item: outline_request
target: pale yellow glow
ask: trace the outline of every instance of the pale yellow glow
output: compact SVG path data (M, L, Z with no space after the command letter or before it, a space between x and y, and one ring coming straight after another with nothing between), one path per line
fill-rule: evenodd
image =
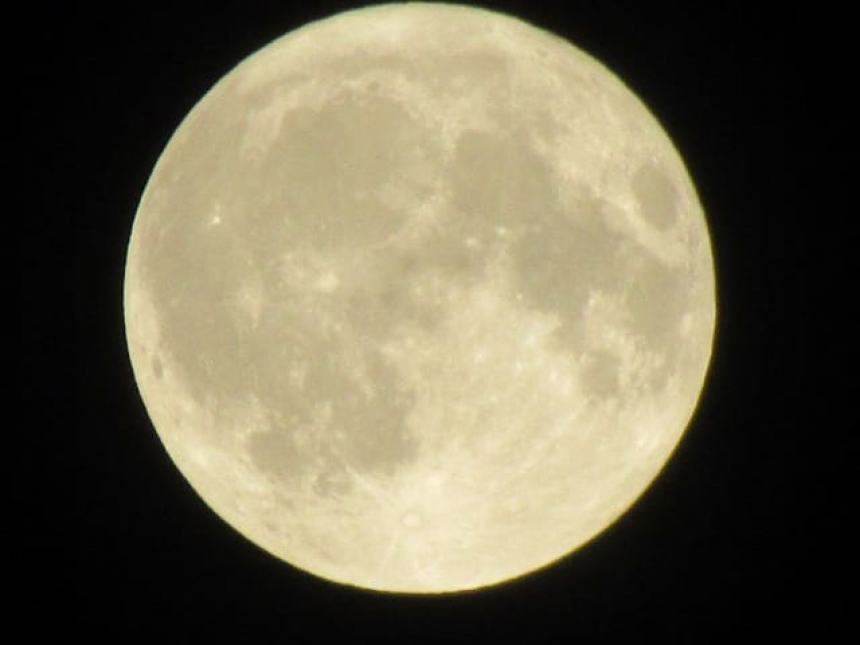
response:
M249 539L290 564L333 581L386 591L445 592L495 584L540 568L579 547L609 525L637 499L665 464L692 416L709 361L715 322L714 276L706 222L683 162L655 118L612 73L569 43L511 17L455 5L395 4L347 12L286 35L238 65L195 106L163 151L140 202L128 251L125 293L127 338L137 383L157 432L177 466L211 508Z

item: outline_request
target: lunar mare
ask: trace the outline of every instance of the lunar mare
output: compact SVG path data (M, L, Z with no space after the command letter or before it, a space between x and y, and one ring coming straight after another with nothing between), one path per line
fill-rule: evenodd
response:
M571 552L606 528L640 496L670 457L694 411L709 361L715 322L715 284L706 220L682 160L660 125L630 90L601 64L560 38L509 16L453 5L408 4L379 6L343 13L288 34L245 60L218 82L183 121L157 162L136 214L127 257L124 301L129 352L142 397L160 438L176 465L210 507L250 540L294 566L334 581L386 591L431 593L478 588L531 572Z

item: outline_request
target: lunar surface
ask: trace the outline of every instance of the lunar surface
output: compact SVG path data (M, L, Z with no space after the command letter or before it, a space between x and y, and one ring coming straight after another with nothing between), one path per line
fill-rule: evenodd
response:
M130 357L145 406L170 457L206 503L247 538L284 561L331 581L384 591L431 593L479 588L532 572L568 554L606 528L644 492L673 452L694 412L709 362L715 323L715 285L707 223L683 161L658 122L632 92L601 64L568 42L512 17L456 5L394 4L343 13L288 34L243 61L214 86L187 116L165 148L147 184L134 223L127 257L124 302Z

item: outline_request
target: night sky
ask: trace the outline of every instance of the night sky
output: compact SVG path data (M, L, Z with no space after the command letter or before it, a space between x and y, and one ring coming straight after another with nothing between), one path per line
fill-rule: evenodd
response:
M26 461L37 472L59 473L26 516L47 521L47 545L23 550L38 566L32 600L52 609L43 619L115 644L149 633L167 643L201 642L207 632L218 642L304 642L338 635L346 641L446 642L459 638L526 643L665 639L669 642L717 642L792 633L811 617L814 590L805 580L813 512L804 500L804 402L809 399L807 285L811 253L801 220L797 132L806 115L808 65L795 42L811 29L797 12L747 7L747 3L541 2L482 2L566 37L616 72L660 120L686 161L708 218L717 268L718 326L714 355L700 404L687 434L666 469L635 507L596 540L549 568L496 588L440 597L392 596L334 585L282 563L248 542L205 506L169 460L152 428L135 385L125 346L121 295L126 246L138 200L159 153L183 117L212 85L242 59L289 30L357 4L331 1L309 3L264 1L235 3L161 2L99 4L71 3L40 19L34 59L26 68L27 109L51 128L37 172L39 216L27 219L22 240L24 401L62 435L62 448L32 448ZM74 318L56 304L59 298L70 299ZM65 286L45 289L59 271ZM63 100L41 100L44 90ZM50 461L33 458L49 450ZM59 517L53 499L63 499Z

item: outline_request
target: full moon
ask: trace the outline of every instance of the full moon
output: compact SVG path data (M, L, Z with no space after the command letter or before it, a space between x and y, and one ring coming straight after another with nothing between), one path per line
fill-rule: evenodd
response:
M131 231L124 283L124 312L130 358L145 407L171 459L210 508L252 542L293 566L334 582L388 592L441 593L491 586L542 568L593 539L632 505L663 468L692 418L710 360L716 317L714 268L706 219L683 161L658 121L624 83L592 57L557 36L508 15L455 5L412 3L375 6L339 14L286 34L237 65L196 104L169 140L145 188Z

